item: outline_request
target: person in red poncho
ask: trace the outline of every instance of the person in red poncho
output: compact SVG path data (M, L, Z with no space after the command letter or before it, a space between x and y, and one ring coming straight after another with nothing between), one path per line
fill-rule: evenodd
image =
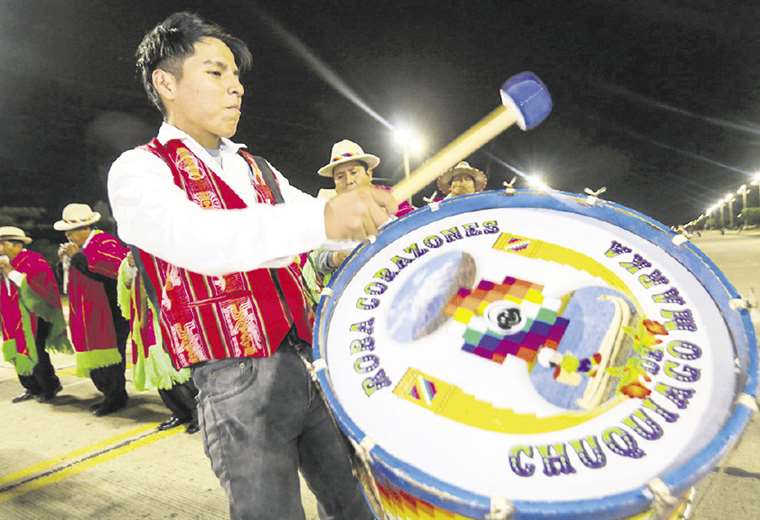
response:
M47 350L72 352L66 334L66 325L62 314L59 290L51 267L42 255L24 248L33 241L19 228L11 226L0 227L0 300L0 324L2 328L2 349L4 359L14 365L20 381L25 389L24 393L11 400L16 403L35 398L41 402L50 402L62 389L59 379L56 375Z
M53 225L55 230L64 231L69 242L61 245L59 253L63 267L64 289L68 291L69 301L69 328L76 355L77 375L90 377L95 385L105 396L104 401L92 407L94 415L100 416L109 414L126 406L127 398L125 387L125 354L126 340L129 333L129 323L122 317L117 304L116 281L120 264L129 250L114 236L93 227L100 219L100 213L92 211L89 205L73 203L64 208L62 218Z

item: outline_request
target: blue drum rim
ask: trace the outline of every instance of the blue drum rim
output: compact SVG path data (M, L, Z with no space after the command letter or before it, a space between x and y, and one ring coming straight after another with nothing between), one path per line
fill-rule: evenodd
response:
M748 310L732 310L728 300L741 297L728 279L706 255L690 242L677 246L671 241L676 234L662 223L625 206L601 199L594 205L582 204L584 196L561 191L541 192L533 190L519 190L512 196L500 191L485 192L442 201L434 212L430 206L420 208L404 218L388 225L373 243L364 242L353 251L340 271L333 276L328 287L335 293L341 292L367 259L387 245L410 231L442 218L477 210L504 208L527 208L556 210L587 216L612 224L635 234L661 248L693 274L717 305L734 341L734 352L746 369L743 387L737 392L757 396L759 380L757 342ZM416 495L436 506L473 518L483 517L490 512L490 497L462 489L439 480L391 455L380 446L371 449L373 470L398 486L412 488ZM572 501L514 501L515 512L522 518L587 518L591 513L597 518L617 518L645 511L651 506L651 496L645 487L594 499ZM658 476L675 496L680 495L704 476L733 447L753 414L747 407L735 405L732 412L721 429L705 447L688 461ZM357 444L366 435L346 413L333 392L328 375L328 369L317 371L319 383L337 421L343 432ZM334 311L335 299L322 297L318 305L313 337L314 360L322 358L322 330Z

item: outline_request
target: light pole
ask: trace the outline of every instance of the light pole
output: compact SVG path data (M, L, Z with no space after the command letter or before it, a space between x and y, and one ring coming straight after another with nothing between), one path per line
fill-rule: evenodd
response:
M757 186L758 190L758 195L757 204L759 208L760 206L760 173L756 173L753 177L751 183L752 185Z
M393 133L393 140L401 147L404 172L405 179L410 177L410 154L420 155L424 150L424 142L420 135L411 128L403 125L399 125L394 128ZM411 198L409 201L411 205Z
M733 203L735 199L732 193L728 193L725 197L725 202L727 203L728 213L729 228L733 228L734 224L734 216Z
M746 211L748 207L748 198L749 190L746 184L742 184L737 191L737 194L742 196L742 209L741 213L743 217L743 222L746 226L747 220L747 213Z

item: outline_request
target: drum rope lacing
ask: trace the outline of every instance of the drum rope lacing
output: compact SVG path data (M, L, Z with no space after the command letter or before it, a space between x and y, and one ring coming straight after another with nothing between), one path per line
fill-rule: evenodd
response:
M752 307L747 299L739 297L740 298L733 298L729 300L729 306L734 310L745 310Z
M737 396L736 403L738 405L742 405L749 409L752 413L757 413L759 410L758 404L755 396L746 393L742 393Z
M487 520L507 520L511 518L515 511L514 504L505 497L498 496L500 497L491 497L490 502L490 511L485 518Z
M665 519L671 511L672 507L678 504L678 498L672 495L670 488L661 479L657 478L648 482L645 493L651 495L652 499L652 518L657 519Z
M505 187L505 194L508 195L513 195L516 193L516 189L514 187L517 177L513 177L509 182L505 181L501 184Z
M585 200L590 206L594 206L600 200L599 196L607 191L606 185L596 190L591 190L593 189L587 187L583 189L587 196Z

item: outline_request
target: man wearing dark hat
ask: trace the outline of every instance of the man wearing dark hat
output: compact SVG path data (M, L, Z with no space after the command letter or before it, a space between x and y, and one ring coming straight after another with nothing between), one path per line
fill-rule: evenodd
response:
M437 186L439 191L447 198L463 195L482 192L485 188L487 183L487 175L482 171L473 167L466 161L462 161L454 167L443 173L437 180Z
M33 241L19 227L6 226L0 228L0 296L0 323L2 327L2 348L4 359L14 365L20 381L25 389L24 393L12 399L13 404L35 398L41 402L50 402L62 388L51 362L47 349L65 352L72 352L66 334L66 326L62 312L59 292L52 269L44 257L38 253L24 248Z
M125 355L126 341L129 334L129 323L122 317L117 304L116 280L120 264L129 250L114 236L93 227L100 219L100 213L92 211L89 205L73 203L64 208L62 218L53 225L55 230L64 231L69 242L61 245L59 253L64 269L64 286L69 296L69 328L76 353L77 375L90 377L95 385L105 396L104 401L93 407L93 413L97 416L107 415L126 406L127 398L125 387Z

